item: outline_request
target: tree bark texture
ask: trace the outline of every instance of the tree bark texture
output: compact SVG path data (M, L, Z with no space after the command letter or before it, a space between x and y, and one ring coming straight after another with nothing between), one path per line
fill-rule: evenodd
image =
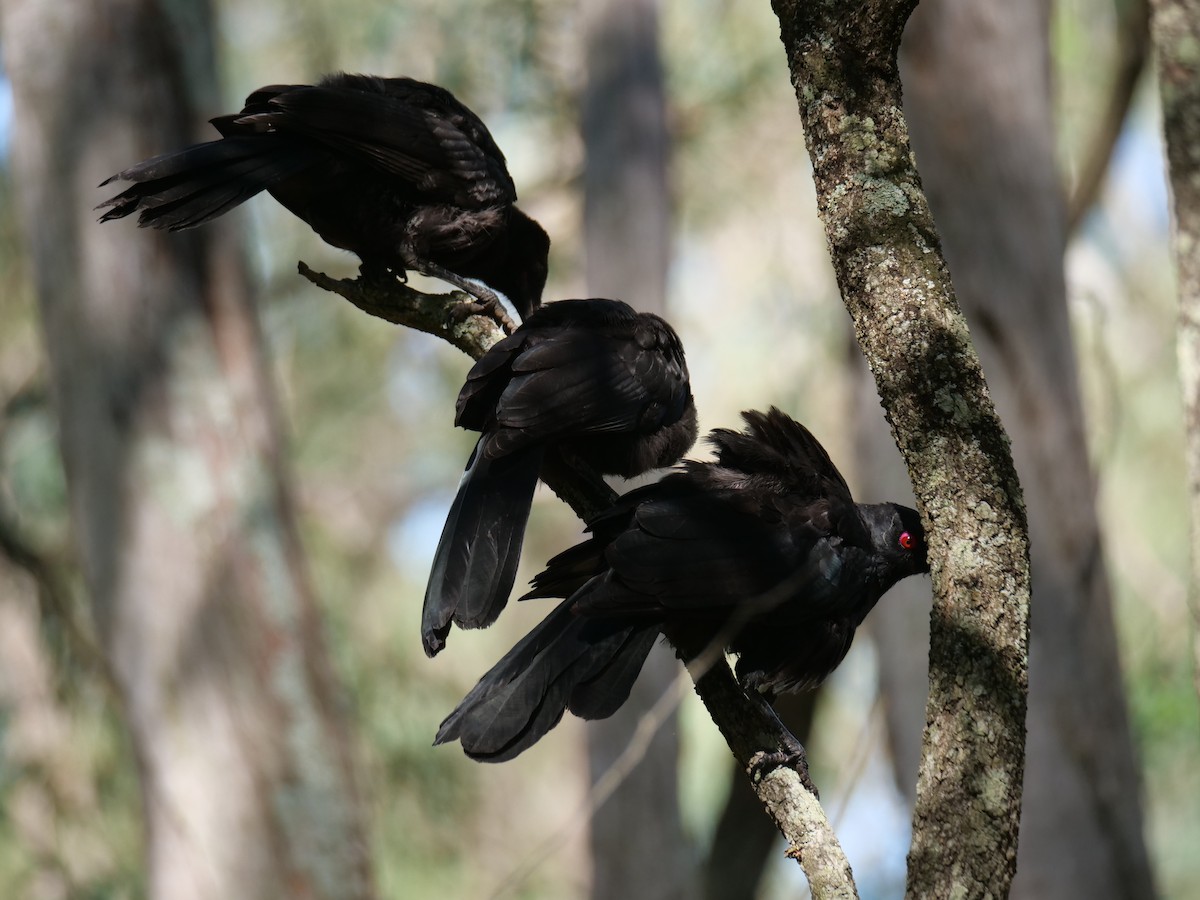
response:
M586 82L581 99L581 130L585 152L583 233L588 295L621 298L637 309L664 314L670 249L671 201L669 186L669 143L656 0L601 0L585 5L584 24ZM678 794L679 716L674 709L654 736L642 761L591 818L592 880L591 895L594 900L621 900L635 896L668 900L694 896L692 855L682 828ZM586 731L592 782L601 778L627 747L642 715L672 684L679 670L668 646L655 646L631 692L630 700L613 717L591 724Z
M1151 874L1143 834L1138 772L1122 684L1109 587L1104 566L1063 271L1067 224L1055 153L1049 42L1049 8L1045 0L1017 0L1000 8L980 0L931 0L919 6L907 28L901 57L906 109L923 181L962 305L998 408L1012 438L1015 461L1027 499L1035 581L1031 637L1027 764L1014 897L1136 898L1153 896ZM924 694L924 686L900 656L920 645L920 638L905 648L883 642L884 681L893 693ZM891 602L877 612L881 634L904 634L915 609ZM901 754L901 760L918 751L911 736Z
M813 168L818 201L839 285L912 482L929 535L934 593L930 655L930 691L909 861L908 895L926 897L1005 895L1014 875L1023 774L1029 599L1028 541L1023 501L1006 436L993 407L968 330L957 304L937 232L915 168L902 109L896 56L902 30L915 3L875 0L850 7L830 1L774 0Z
M702 885L705 900L744 900L758 896L765 874L779 843L779 831L771 819L763 815L762 806L749 783L744 779L735 760L726 800L719 816L709 852L704 864ZM773 706L782 723L803 744L807 744L813 721L819 691L797 694L784 694L775 699Z
M148 896L166 898L354 898L373 894L352 764L283 474L278 421L241 259L228 227L174 235L134 228L132 221L98 226L92 207L109 192L95 189L101 179L144 157L190 143L215 104L211 9L203 2L164 4L150 0L107 0L69 4L2 0L0 25L15 104L14 177L33 268L58 418L74 528L100 640L109 660L137 755L146 828Z
M738 763L748 777L760 802L788 843L787 855L801 863L814 900L855 900L858 896L850 865L811 785L803 783L807 775L807 760L803 778L793 766L762 766L763 753L803 752L803 748L781 724L766 702L757 695L751 698L743 691L716 646L705 648L685 648L692 657L688 665L700 696Z
M1177 274L1180 308L1177 348L1184 413L1189 499L1191 514L1191 583L1189 593L1192 621L1193 672L1198 696L1200 692L1200 553L1200 3L1195 0L1153 0L1153 35L1159 63L1159 80L1172 200L1174 253Z

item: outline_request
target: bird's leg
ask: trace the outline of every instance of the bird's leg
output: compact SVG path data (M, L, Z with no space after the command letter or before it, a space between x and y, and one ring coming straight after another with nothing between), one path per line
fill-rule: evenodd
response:
M783 746L773 751L760 751L754 755L750 761L749 772L752 779L757 782L763 778L772 770L779 767L787 767L797 772L804 787L819 799L819 792L811 778L806 752L801 742L780 722L780 730ZM744 691L751 702L760 707L763 713L778 721L778 717L766 696L758 691L752 689Z
M772 751L760 751L751 759L749 769L750 776L754 782L760 781L771 771L777 768L789 768L796 771L804 787L818 799L820 799L819 791L811 778L805 748L793 737L794 747Z
M570 471L572 477L583 483L594 492L611 493L611 489L599 473L570 449L556 445L547 455L555 458Z
M375 284L385 284L397 278L400 282L408 282L404 271L395 272L384 264L377 261L360 260L359 276L362 281Z
M696 684L697 691L739 761L746 761L748 775L756 784L776 768L785 767L795 771L806 789L819 798L818 792L808 770L807 756L803 746L780 720L770 701L770 696L759 690L759 685L744 683L726 662L722 650L729 642L727 634L718 634L714 639L708 630L667 625L664 629L664 635L684 661Z
M498 294L485 285L477 281L462 277L435 263L424 259L413 258L411 267L423 275L439 279L458 288L476 299L477 304L464 304L463 317L475 314L487 314L493 317L507 334L512 334L518 325L509 313L511 303L507 306Z

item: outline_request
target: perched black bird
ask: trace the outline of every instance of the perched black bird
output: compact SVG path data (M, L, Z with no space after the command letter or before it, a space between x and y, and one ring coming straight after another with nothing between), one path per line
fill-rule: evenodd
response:
M696 440L697 420L683 349L676 332L659 316L636 312L624 302L602 299L558 301L537 309L515 333L493 346L472 368L458 398L456 424L482 433L469 460L441 536L424 601L421 636L428 656L441 651L452 622L464 628L481 628L492 623L504 607L513 585L531 502L546 454L556 454L568 464L578 459L599 473L631 477L678 461Z
M251 93L241 112L210 120L223 138L152 158L107 179L131 181L133 185L96 208L110 207L101 222L140 212L139 225L171 230L190 228L213 219L265 189L331 245L357 253L366 273L418 271L450 282L492 305L495 297L464 279L475 279L506 295L523 318L539 304L547 273L549 238L539 225L514 206L516 192L503 155L482 121L445 89L410 79L333 73L314 85L271 85Z
M743 686L768 694L812 688L821 682L846 656L857 627L889 587L906 576L929 571L924 533L916 510L894 504L855 504L841 475L811 432L775 408L768 413L745 412L745 432L717 429L709 437L718 454L715 462L686 461L684 470L624 496L590 524L591 538L553 558L526 597L567 597L489 672L441 725L435 743L459 740L468 756L483 761L509 760L537 742L568 710L585 719L608 717L625 702L644 660L660 633L677 648L702 648L716 638L739 657L735 672Z

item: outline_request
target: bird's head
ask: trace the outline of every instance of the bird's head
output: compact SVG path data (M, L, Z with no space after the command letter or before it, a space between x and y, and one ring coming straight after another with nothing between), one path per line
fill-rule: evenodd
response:
M516 307L523 319L540 306L548 274L548 257L550 246L550 238L540 224L514 207L510 224L511 228L509 251L511 261L508 272L512 284L496 285L506 294Z
M910 575L929 572L926 537L919 515L916 510L894 503L862 504L859 508L870 531L872 544L877 553L885 560L893 583Z

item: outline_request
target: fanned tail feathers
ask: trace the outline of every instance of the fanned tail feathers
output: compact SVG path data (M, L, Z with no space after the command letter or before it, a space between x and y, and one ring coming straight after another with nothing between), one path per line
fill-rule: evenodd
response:
M104 222L139 212L138 225L175 231L199 225L219 216L272 185L304 170L314 161L313 151L293 145L285 145L268 134L221 139L150 159L110 177L103 184L118 180L134 182L129 188L99 205L97 209L108 208L99 221Z
M501 762L515 757L538 741L559 722L567 709L586 720L610 716L625 702L658 633L656 626L596 620L574 615L572 601L564 601L487 673L443 723L435 739L435 745L459 740L466 755L480 761Z

